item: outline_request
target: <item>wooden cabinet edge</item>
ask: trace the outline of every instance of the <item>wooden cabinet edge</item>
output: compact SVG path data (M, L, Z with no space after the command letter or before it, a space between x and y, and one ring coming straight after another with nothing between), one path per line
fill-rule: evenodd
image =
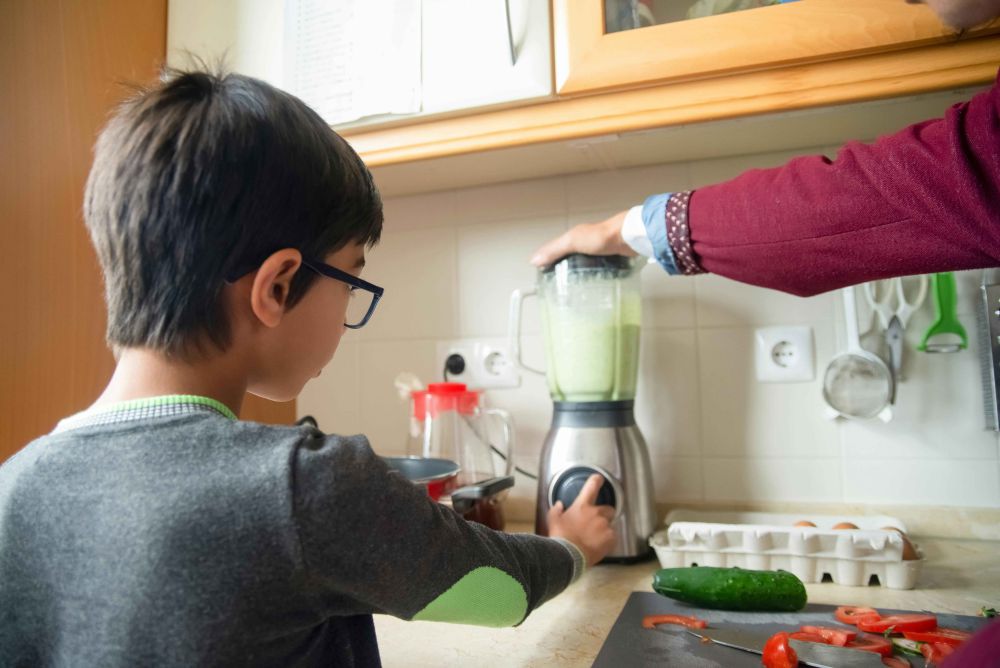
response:
M991 83L1000 64L1000 34L965 41L756 72L563 99L445 119L419 121L390 128L346 130L341 132L370 167L375 167L527 145L738 117L909 95Z
M561 96L677 82L687 79L710 77L908 49L924 45L955 41L954 31L943 25L930 9L921 5L907 5L898 0L818 0L717 15L695 20L666 23L636 30L604 34L601 3L572 0L553 0L553 16L556 92ZM974 38L1000 28L997 22L966 35Z

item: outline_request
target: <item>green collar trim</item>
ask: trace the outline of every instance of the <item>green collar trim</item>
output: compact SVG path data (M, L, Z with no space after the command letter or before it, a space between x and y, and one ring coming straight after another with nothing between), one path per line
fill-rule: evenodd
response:
M192 404L210 407L231 420L238 420L237 416L224 404L212 398L198 395L164 395L153 397L122 401L102 407L90 415L97 415L112 412L181 404Z
M63 419L57 424L53 434L85 426L97 426L202 412L215 413L235 422L239 418L225 405L212 398L196 395L165 395L124 401L90 409Z

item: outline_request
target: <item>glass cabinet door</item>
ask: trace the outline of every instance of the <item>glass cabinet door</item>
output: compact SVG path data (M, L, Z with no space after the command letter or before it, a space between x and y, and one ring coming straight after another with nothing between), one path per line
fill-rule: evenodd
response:
M860 62L862 57L888 53L914 52L930 45L942 45L942 53L962 51L953 45L971 41L988 34L1000 32L1000 21L959 35L941 22L926 5L895 0L552 0L557 94L568 95L706 79L831 62ZM857 75L847 72L848 80L832 77L830 85L842 85Z
M797 0L604 0L605 10L605 32L610 33L699 18L759 8Z

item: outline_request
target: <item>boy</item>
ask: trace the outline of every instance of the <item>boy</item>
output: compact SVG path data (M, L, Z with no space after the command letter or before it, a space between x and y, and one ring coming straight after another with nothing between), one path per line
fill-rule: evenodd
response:
M123 105L99 137L85 196L85 218L105 276L109 339L119 361L108 387L89 410L61 421L54 432L29 444L0 469L0 665L185 665L367 666L380 664L371 614L499 626L516 624L605 555L611 544L610 509L592 505L601 480L594 478L570 509L556 508L549 522L555 539L499 533L465 521L386 468L363 437L326 436L309 427L273 427L236 420L245 391L277 400L290 400L331 358L346 327L361 327L371 316L382 290L359 278L366 248L378 242L382 224L381 202L369 172L351 148L301 101L250 77L181 72Z

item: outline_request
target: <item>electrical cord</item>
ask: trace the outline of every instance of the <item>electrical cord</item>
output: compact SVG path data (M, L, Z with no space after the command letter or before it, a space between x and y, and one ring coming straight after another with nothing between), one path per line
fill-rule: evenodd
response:
M465 368L465 362L461 355L453 354L446 359L443 370L443 374L444 382L449 382L449 373L461 374ZM515 465L514 471L532 480L537 480L538 476ZM487 442L492 452L498 456L505 462L507 462L507 455L497 447L491 443ZM470 429L473 426L469 425Z
M515 465L514 470L524 476L533 480L537 480L538 476ZM504 453L492 444L488 445L494 453L506 462L507 458Z

